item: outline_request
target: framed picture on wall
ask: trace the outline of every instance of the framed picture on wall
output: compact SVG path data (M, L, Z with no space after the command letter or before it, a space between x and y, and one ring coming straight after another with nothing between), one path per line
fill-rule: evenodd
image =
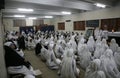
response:
M99 27L99 20L87 20L86 23L86 27Z

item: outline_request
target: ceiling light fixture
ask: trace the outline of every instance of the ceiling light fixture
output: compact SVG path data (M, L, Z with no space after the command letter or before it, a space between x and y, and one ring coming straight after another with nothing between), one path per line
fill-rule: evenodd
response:
M53 16L43 16L46 18L53 18Z
M107 6L105 5L100 3L96 3L94 4L98 7L105 8Z
M70 15L71 13L72 12L62 11L61 13L66 15Z
M19 8L16 10L21 11L31 12L35 11L33 9L29 9L23 8Z
M27 19L38 19L35 17L30 17Z
M14 17L25 17L25 15L14 15Z

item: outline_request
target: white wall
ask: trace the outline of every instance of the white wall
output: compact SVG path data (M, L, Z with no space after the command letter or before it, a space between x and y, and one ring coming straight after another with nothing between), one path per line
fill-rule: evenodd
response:
M120 17L120 6L116 6L118 7L103 9L94 11L82 13L76 14L74 14L66 16L55 18L54 18L52 23L55 25L56 30L58 30L57 27L57 23L60 22L65 22L65 26L65 31L73 31L73 22L76 21L90 20L99 19L112 18L116 18ZM67 20L71 20L71 22L66 22L64 21Z
M13 19L3 19L3 24L5 27L5 31L13 31L14 30L19 31L19 27L13 27Z
M33 26L33 20L31 19L26 19L26 26Z
M54 19L44 19L44 24L51 25L52 24L52 20Z
M7 75L5 65L4 57L3 44L3 27L1 23L1 12L0 14L0 78L7 78Z

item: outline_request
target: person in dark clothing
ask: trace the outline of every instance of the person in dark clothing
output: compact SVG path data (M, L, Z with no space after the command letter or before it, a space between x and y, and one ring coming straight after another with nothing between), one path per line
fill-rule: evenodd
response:
M30 75L34 78L35 78L34 75L34 71L30 63L27 61L16 52L15 47L12 42L7 42L4 44L5 54L5 59L6 67L7 69L9 74L16 74L20 73L26 75L24 76Z
M20 35L18 38L17 42L19 47L19 49L21 49L25 50L25 40L24 36Z
M40 54L42 46L41 47L41 43L37 43L35 49L35 53L36 55Z
M5 57L6 67L12 66L16 66L25 65L28 69L30 67L30 63L27 61L22 57L13 49L7 46L4 46L5 52Z

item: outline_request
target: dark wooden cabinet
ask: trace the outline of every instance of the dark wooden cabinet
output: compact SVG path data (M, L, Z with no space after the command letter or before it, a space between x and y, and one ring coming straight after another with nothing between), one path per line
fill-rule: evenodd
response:
M59 23L58 24L58 30L65 30L65 23L63 22Z
M85 30L85 21L75 21L73 27L74 25L74 30Z

